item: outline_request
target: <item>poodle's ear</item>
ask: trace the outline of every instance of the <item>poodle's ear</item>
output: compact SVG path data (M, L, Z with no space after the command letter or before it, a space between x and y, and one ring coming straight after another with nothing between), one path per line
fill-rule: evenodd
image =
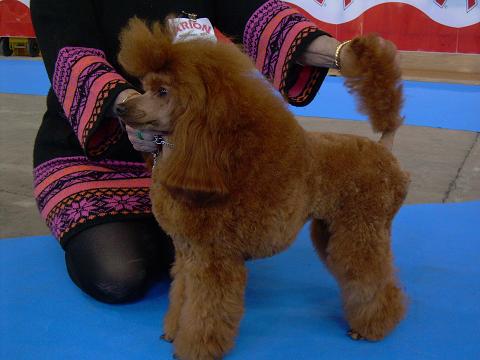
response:
M203 198L207 195L224 196L228 194L231 189L229 189L231 169L231 160L235 149L237 138L235 126L237 113L232 90L226 88L221 76L215 75L206 68L202 68L199 80L196 84L191 82L187 93L183 94L185 109L180 116L176 117L174 129L171 139L174 147L166 158L159 173L162 182L167 188L181 190L185 194L194 195L194 198Z
M220 134L209 126L202 118L206 114L200 114L191 107L185 114L176 120L177 124L171 138L174 147L162 162L159 172L160 180L168 189L191 200L203 198L220 197L229 194L228 181L230 154L230 150Z
M239 135L250 117L244 115L248 112L243 107L250 109L252 105L241 99L247 85L245 74L252 72L253 66L251 60L232 45L207 42L178 43L178 47L185 47L185 54L191 54L182 65L183 93L177 96L183 103L178 107L182 113L178 116L172 116L175 120L171 139L174 147L162 163L161 170L157 171L163 184L169 188L180 190L185 194L191 194L196 199L212 198L216 198L227 195L232 191L233 175L237 166L234 160L237 152L243 150L242 141Z
M121 31L120 38L120 50L118 56L118 61L129 74L140 79L148 73L160 70L170 58L169 54L172 43L172 34L168 27L164 26L157 22L150 28L144 21L136 17L130 19L126 27Z

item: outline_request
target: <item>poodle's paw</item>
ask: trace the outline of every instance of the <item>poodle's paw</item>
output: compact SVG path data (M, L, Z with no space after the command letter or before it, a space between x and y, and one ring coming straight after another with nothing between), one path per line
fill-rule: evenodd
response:
M203 345L198 345L192 344L188 347L178 346L175 340L174 344L175 348L174 358L181 360L222 360L226 351L219 349L214 349L207 347Z
M173 359L177 360L181 360L184 358L181 358L178 354L174 353L172 356ZM212 358L212 360L222 360L222 358ZM206 359L211 359L209 358L205 358ZM200 358L203 360L204 358ZM198 359L200 359L199 357Z
M176 337L173 343L175 351L175 355L182 360L221 360L224 356L233 346L233 340L226 339L225 337L220 334L216 334L212 333L207 336L203 333L201 334L190 333L182 329Z
M357 339L361 338L372 341L377 341L382 339L393 330L403 317L405 313L405 297L401 290L394 284L388 284L383 290L376 294L372 300L366 303L358 303L347 310L347 317L352 330L351 334L352 339Z
M177 334L179 325L178 316L177 317L178 312L174 311L170 308L165 317L164 322L164 326L163 328L164 332L162 336L160 338L168 342L173 342Z
M170 330L165 327L165 332L160 337L160 339L164 340L164 341L172 343L175 340L176 334L177 333Z
M165 341L171 343L174 341L174 338L169 336L166 334L162 334L160 337L160 339Z
M356 341L361 340L366 340L360 334L351 329L350 329L347 334L351 339Z
M173 342L176 336L177 330L177 326L168 326L167 323L165 323L164 328L164 333L160 336L160 340L161 339L168 342Z

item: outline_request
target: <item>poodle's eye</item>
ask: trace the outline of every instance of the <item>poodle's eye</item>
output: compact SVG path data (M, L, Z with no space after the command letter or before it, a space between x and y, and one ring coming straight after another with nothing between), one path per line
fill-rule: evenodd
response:
M164 96L166 96L168 94L168 90L166 88L162 87L161 87L157 90L156 94L161 97Z

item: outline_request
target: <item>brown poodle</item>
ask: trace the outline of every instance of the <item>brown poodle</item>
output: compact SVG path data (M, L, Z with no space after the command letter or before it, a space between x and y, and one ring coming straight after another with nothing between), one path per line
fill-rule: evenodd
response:
M234 45L197 40L172 44L170 32L157 23L150 28L138 19L133 19L121 35L120 62L130 74L142 79L145 94L127 101L125 121L133 127L169 131L168 140L174 147L165 147L153 169L152 201L154 214L159 223L173 238L176 252L169 307L164 326L166 340L173 341L176 354L180 359L218 359L231 349L244 311L244 299L247 276L245 260L272 256L289 247L307 221L312 220L312 240L320 257L338 281L352 337L376 340L383 338L398 324L405 312L405 298L395 277L390 246L391 224L406 195L408 178L386 145L358 136L306 132L298 123L282 99L274 94L269 83L255 74L251 60ZM347 86L359 97L362 110L368 114L375 130L384 134L384 143L389 144L402 121L399 113L402 103L400 73L395 62L395 48L375 36L356 38L349 48L344 67Z

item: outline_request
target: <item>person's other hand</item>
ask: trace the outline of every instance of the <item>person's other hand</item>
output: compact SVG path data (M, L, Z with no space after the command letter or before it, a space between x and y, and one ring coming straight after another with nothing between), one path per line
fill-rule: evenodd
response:
M160 146L154 143L154 135L158 135L158 133L147 130L141 130L135 129L127 125L125 125L128 137L133 146L135 150L143 152L154 153L158 148Z
M133 89L126 89L119 94L115 100L112 111L117 118L121 121L125 128L127 133L127 135L135 150L143 152L153 153L158 149L158 145L153 142L154 137L157 133L147 130L139 130L131 127L123 122L121 115L117 111L118 105L123 103L137 96L141 95L139 92Z

